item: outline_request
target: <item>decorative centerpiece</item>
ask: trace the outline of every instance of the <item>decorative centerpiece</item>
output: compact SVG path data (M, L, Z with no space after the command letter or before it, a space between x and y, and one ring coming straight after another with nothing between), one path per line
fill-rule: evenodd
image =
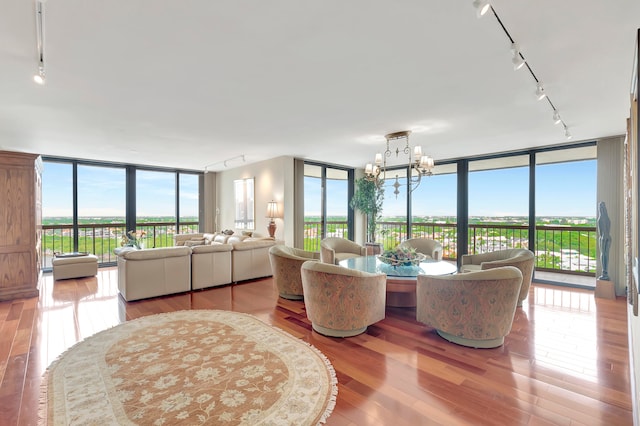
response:
M135 232L132 229L125 234L123 234L121 242L121 246L126 247L134 247L137 249L143 249L143 239L146 235L146 231L142 230Z
M381 262L395 267L400 266L417 266L426 259L425 255L416 251L416 249L402 246L398 246L392 250L385 250L378 258Z

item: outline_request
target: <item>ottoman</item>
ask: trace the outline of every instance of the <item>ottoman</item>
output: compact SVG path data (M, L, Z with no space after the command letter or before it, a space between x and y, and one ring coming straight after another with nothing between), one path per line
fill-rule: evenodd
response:
M98 260L97 256L90 254L77 256L65 256L55 257L52 261L54 280L85 277L90 276L94 276L97 274L98 266L97 264Z

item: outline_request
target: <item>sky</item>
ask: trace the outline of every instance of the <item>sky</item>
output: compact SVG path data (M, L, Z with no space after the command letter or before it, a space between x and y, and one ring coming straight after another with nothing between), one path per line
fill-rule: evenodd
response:
M593 217L597 216L596 195L596 160L539 165L536 170L536 216L584 216ZM521 167L469 173L469 216L528 216L528 167ZM125 169L93 166L78 166L78 187L79 213L80 217L113 216L125 217ZM137 202L138 216L173 216L175 212L175 186L173 173L137 170ZM412 204L415 216L456 216L456 174L425 176L413 194ZM43 217L72 216L72 169L70 164L45 162L43 177ZM182 174L180 191L181 217L198 216L198 179L196 175ZM348 201L346 182L339 180L329 180L327 184L328 202L327 208L329 216L346 216ZM305 215L319 215L321 207L319 179L305 178ZM388 176L382 217L404 215L406 199L402 194L396 199L393 193L393 179Z
M125 169L117 168L79 165L78 170L78 208L80 217L90 217L125 216ZM137 187L137 206L138 216L175 216L175 173L138 170L136 175ZM72 217L72 166L67 163L44 162L43 180L43 217ZM185 217L198 217L198 175L180 174L180 216Z
M589 160L553 164L539 165L536 169L536 216L572 216L593 217L597 216L596 195L596 160ZM528 193L529 171L528 167L472 172L469 176L469 216L528 216ZM415 216L456 216L457 202L456 191L457 183L456 174L423 177L418 187L413 191L412 206ZM406 197L400 194L397 199L394 195L393 178L388 176L385 188L385 200L382 217L405 215ZM332 216L345 216L346 183L328 183L333 189L327 203L327 215ZM320 185L307 177L305 183L305 215L318 216L320 211ZM406 192L406 186L399 189Z

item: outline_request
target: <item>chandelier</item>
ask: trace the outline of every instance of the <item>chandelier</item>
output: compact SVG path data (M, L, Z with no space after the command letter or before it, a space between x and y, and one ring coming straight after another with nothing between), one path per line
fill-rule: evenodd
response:
M377 153L373 164L368 162L365 167L365 180L377 182L386 180L387 166L387 158L391 156L393 152L390 147L390 142L395 141L405 140L405 146L401 151L400 146L395 148L395 154L397 159L402 151L408 158L407 168L408 174L407 179L407 183L411 192L417 188L421 182L422 176L431 176L434 165L434 159L427 155L423 155L421 146L416 145L412 151L409 142L409 136L412 131L401 131L385 135L386 143L386 149L384 153ZM394 193L397 198L401 184L399 181L399 177L396 173L394 185Z

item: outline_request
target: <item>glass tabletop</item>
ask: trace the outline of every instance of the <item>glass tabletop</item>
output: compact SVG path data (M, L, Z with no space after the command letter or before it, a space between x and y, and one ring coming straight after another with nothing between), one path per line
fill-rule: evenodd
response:
M375 256L363 256L347 259L339 262L340 266L356 270L372 273L384 273L388 276L414 278L420 274L433 275L446 275L456 273L456 266L450 263L443 261L438 261L431 259L426 259L417 266L394 266L383 263Z

